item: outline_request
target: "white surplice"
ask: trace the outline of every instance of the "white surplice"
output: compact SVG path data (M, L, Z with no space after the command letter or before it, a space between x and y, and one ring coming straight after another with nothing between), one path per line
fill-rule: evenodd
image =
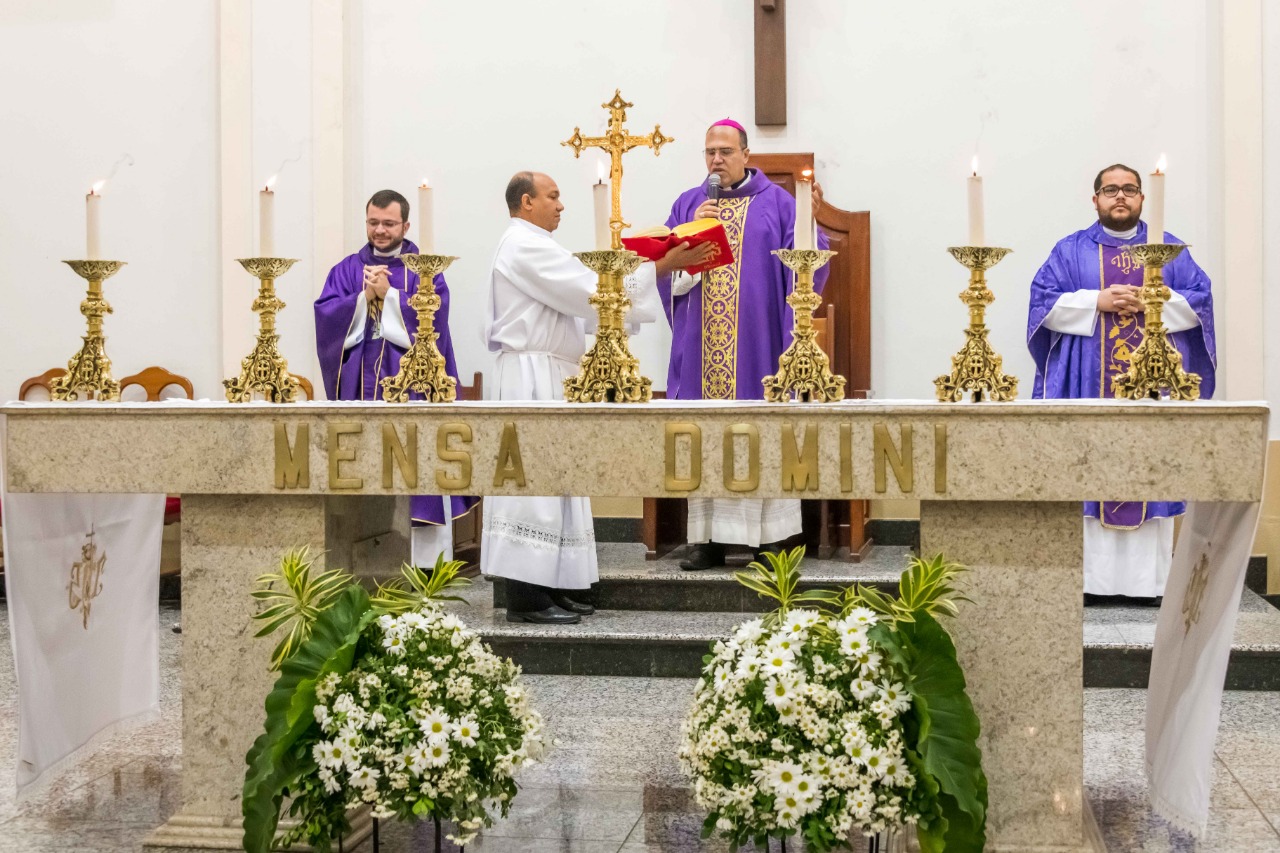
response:
M1096 595L1120 595L1132 597L1155 597L1163 595L1172 562L1174 522L1172 518L1151 518L1132 530L1105 527L1098 519L1086 517L1084 521L1084 592ZM1098 290L1082 289L1060 295L1044 321L1045 326L1059 333L1089 337L1093 335L1100 311L1097 306ZM1165 307L1163 318L1168 332L1188 331L1201 323L1184 296L1174 293ZM1123 239L1130 239L1138 233L1136 226L1128 232L1120 232L1104 228L1109 235Z
M496 382L499 400L563 400L563 380L578 373L580 357L586 352L586 332L595 326L596 313L587 301L595 291L598 277L553 238L551 233L524 220L513 218L499 243L492 269L486 333L489 349L498 353ZM589 498L548 496L544 497L492 497L485 500L481 566L484 575L508 578L557 589L586 589L599 578ZM652 322L662 315L654 264L646 263L625 280L632 307L627 316L628 322Z

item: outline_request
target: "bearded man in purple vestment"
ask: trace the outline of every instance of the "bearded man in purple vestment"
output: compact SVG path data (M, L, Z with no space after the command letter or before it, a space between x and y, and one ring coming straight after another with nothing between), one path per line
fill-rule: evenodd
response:
M1093 201L1099 221L1059 242L1032 281L1027 341L1036 366L1034 398L1113 398L1112 379L1129 368L1131 356L1143 339L1144 307L1139 293L1144 269L1123 252L1123 246L1148 242L1147 224L1141 220L1143 200L1141 176L1131 168L1117 163L1101 171L1095 179ZM1174 517L1186 511L1184 502L1091 502L1084 504L1084 589L1087 604L1102 596L1122 596L1159 604L1172 560ZM1161 316L1186 370L1200 375L1202 397L1212 397L1215 385L1216 353L1210 280L1185 249L1163 271L1165 283L1173 292ZM1181 242L1167 232L1162 242Z
M794 287L794 275L771 252L780 248L794 248L795 197L750 166L747 134L741 123L725 118L707 130L704 153L708 179L677 197L666 224L671 227L702 218L717 218L724 227L734 254L734 262L693 277L684 272L658 276L658 287L673 334L667 386L668 399L763 400L763 378L778 371L780 355L791 342L792 312L785 300ZM694 547L690 557L680 563L684 570L700 570L724 564L725 544L744 544L757 549L757 560L763 551L780 551L784 540L801 532L800 500L718 499L689 499L688 540ZM827 266L815 273L815 289L820 291L827 279ZM821 205L821 189L814 184L814 210ZM816 246L827 248L826 235L818 234Z
M419 248L405 238L409 225L409 205L404 196L392 190L382 190L374 194L366 205L367 244L331 269L315 306L317 349L327 397L331 400L382 401L381 379L395 375L418 330L416 313L408 307L408 299L418 291L418 276L405 268L401 253L417 253ZM453 496L413 496L410 500L411 532L411 560L415 565L431 566L440 553L452 559L452 521L475 505L477 498ZM449 329L449 291L442 273L433 280L442 303L434 318L438 346L445 359L448 374L458 379Z

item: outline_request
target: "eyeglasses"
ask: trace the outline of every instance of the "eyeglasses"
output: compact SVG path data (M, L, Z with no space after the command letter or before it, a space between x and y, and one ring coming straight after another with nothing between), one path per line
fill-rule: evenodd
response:
M1121 193L1127 198L1134 198L1141 195L1141 188L1133 184L1127 184L1123 186L1109 185L1101 187L1098 192L1103 196L1109 198L1114 198Z
M709 148L704 151L706 159L713 159L717 154L723 159L727 159L742 149L736 148Z
M369 229L375 229L381 226L386 230L390 230L398 227L403 224L403 220L398 220L394 221L386 220L369 219L365 222Z

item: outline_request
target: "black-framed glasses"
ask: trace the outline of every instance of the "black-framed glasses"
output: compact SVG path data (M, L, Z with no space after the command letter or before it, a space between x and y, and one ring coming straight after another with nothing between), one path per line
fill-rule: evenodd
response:
M1103 196L1109 198L1114 198L1121 193L1127 198L1134 198L1141 195L1141 188L1133 184L1127 184L1122 186L1112 185L1107 185L1100 188L1099 193Z
M399 220L395 221L387 220L368 219L366 222L367 228L374 229L380 226L387 230L391 230L404 224L404 220Z

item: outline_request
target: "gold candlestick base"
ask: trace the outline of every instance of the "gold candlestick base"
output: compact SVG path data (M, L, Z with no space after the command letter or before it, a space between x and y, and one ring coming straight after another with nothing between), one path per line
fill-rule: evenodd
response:
M254 350L243 360L239 377L224 380L227 400L233 403L251 401L255 392L261 394L264 400L275 403L296 402L299 385L298 380L287 370L287 362L280 353L278 347L279 337L275 325L276 314L286 306L275 294L274 280L286 272L298 261L294 259L268 257L237 259L244 269L260 281L260 290L250 309L260 315L260 329Z
M793 341L780 357L778 373L763 378L764 397L767 402L834 402L844 399L845 377L834 374L830 369L828 356L816 342L817 331L812 324L813 313L821 303L821 297L813 288L813 274L838 253L828 250L779 249L772 252L783 264L796 273L797 279L793 292L785 299L793 309L794 318Z
M1187 247L1183 244L1138 244L1125 247L1125 252L1144 267L1144 281L1141 291L1145 307L1143 339L1132 355L1128 371L1112 378L1112 392L1117 398L1138 399L1161 399L1163 391L1167 391L1170 398L1177 400L1199 400L1201 376L1183 370L1181 354L1169 340L1162 319L1163 306L1173 293L1164 283L1162 269Z
M630 352L624 324L625 315L631 304L625 292L624 279L641 265L642 259L634 252L622 248L575 253L580 260L599 277L596 293L588 299L598 312L599 325L593 346L582 358L579 375L564 380L564 398L569 402L650 402L652 395L651 380L640 375L638 361Z
M51 398L58 401L72 401L80 399L82 393L89 399L109 401L119 399L120 386L111 376L111 363L105 352L105 337L103 333L103 316L114 311L103 295L102 283L113 275L127 262L98 260L66 260L66 264L78 275L88 281L87 298L81 303L80 310L87 320L87 331L82 340L82 346L69 361L67 373L50 382Z
M934 379L939 402L958 402L970 391L972 402L980 402L986 396L995 401L1011 401L1017 397L1017 379L1002 372L1002 358L989 343L984 310L995 298L986 285L985 271L998 263L1013 250L1006 248L979 246L948 247L948 251L959 262L971 271L969 287L960 294L960 299L969 307L970 321L965 333L966 342L959 352L952 357L952 372Z
M418 329L410 348L401 359L399 371L395 376L381 379L385 402L401 403L410 401L410 391L421 394L426 401L436 403L456 401L456 380L447 373L446 362L437 345L438 335L434 328L434 316L443 303L435 288L434 277L448 268L458 257L429 254L402 254L402 258L407 268L419 275L420 281L417 291L408 301L408 306L417 312Z

